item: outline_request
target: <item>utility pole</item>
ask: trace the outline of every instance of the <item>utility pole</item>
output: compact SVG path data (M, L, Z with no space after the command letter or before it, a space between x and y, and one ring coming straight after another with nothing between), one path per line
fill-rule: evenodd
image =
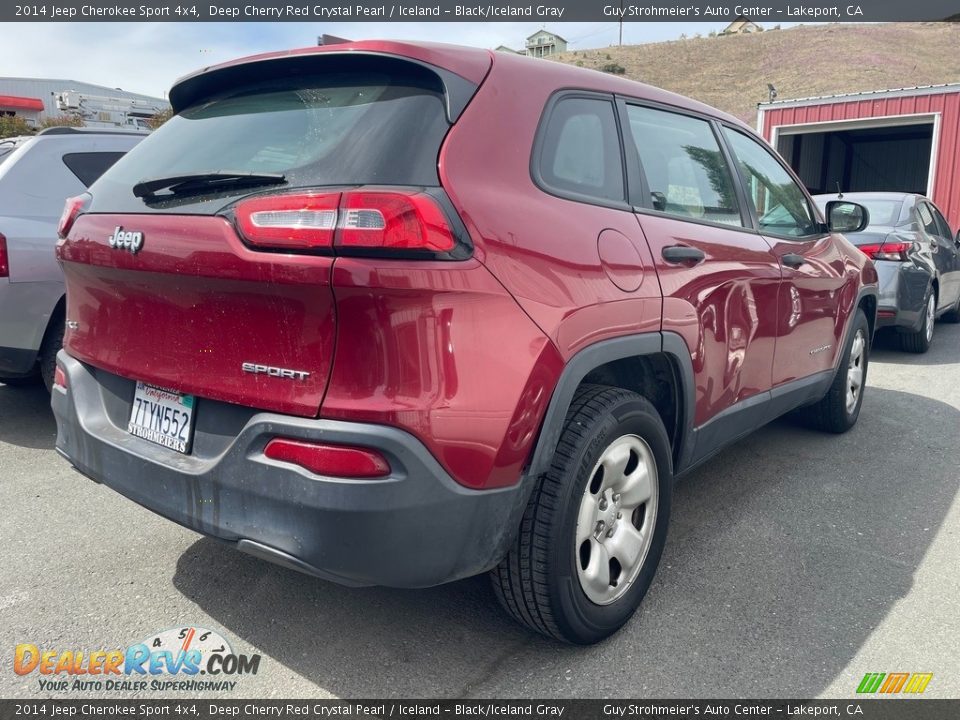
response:
M621 0L620 4L619 27L619 46L622 47L623 25L623 16L624 4L625 0Z

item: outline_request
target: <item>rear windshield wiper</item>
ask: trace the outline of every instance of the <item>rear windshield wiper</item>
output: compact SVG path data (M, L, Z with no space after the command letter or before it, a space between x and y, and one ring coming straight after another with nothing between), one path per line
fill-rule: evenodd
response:
M190 193L201 191L208 192L215 192L221 189L272 184L280 184L286 181L285 175L278 173L265 173L234 171L207 171L142 180L134 185L132 189L134 195L139 198L155 196L158 190L169 190L171 194Z

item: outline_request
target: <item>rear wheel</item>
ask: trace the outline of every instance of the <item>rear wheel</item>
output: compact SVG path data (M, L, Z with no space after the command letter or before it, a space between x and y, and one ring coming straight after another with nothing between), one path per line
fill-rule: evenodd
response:
M931 287L928 293L923 312L923 319L919 331L900 333L900 344L902 349L909 352L921 354L928 351L932 342L934 331L936 315L936 299Z
M40 374L48 391L52 391L56 366L56 357L63 344L65 328L63 317L55 316L48 327L41 346L39 358L40 366Z
M858 308L852 324L845 348L833 382L826 395L818 402L801 410L801 415L813 426L826 432L844 433L856 424L862 404L868 369L870 345L869 325L863 310Z
M669 519L672 483L671 455L667 433L656 410L646 399L632 392L607 386L586 385L577 390L550 470L538 480L523 518L519 537L507 556L491 574L497 596L510 614L533 630L569 643L590 644L608 637L629 620L649 588L664 547Z

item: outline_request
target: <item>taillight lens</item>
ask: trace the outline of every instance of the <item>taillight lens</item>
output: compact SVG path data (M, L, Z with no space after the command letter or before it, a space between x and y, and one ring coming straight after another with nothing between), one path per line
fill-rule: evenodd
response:
M268 442L264 451L265 456L271 459L296 464L318 475L346 478L375 478L390 475L390 466L386 459L378 452L371 449L349 446L323 444L284 438L274 438Z
M65 202L64 208L58 224L57 234L61 239L66 238L75 221L82 211L88 197L88 195L81 195L69 198Z
M341 205L342 216L336 240L336 247L379 248L402 250L423 250L433 252L448 252L454 249L455 239L442 212L431 196L418 192L372 192L359 191L345 193Z
M236 209L237 222L242 233L251 243L261 247L266 247L299 250L332 247L337 222L340 193L313 193L257 197L240 203Z
M435 199L425 192L414 190L367 191L356 190L339 193L311 193L262 196L240 202L235 210L238 227L247 242L256 247L295 250L327 250L342 249L345 255L354 250L366 252L381 250L396 252L446 253L455 249L456 239L444 213Z
M6 239L4 235L0 233L0 277L9 277L9 262Z
M913 242L886 242L878 244L868 244L859 246L859 250L872 259L877 260L883 260L904 261L908 260L908 252L913 248Z

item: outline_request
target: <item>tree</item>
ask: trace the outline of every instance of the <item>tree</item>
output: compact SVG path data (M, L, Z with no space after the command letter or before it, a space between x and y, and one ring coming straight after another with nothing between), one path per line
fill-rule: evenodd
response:
M172 109L168 108L155 114L146 120L146 124L153 130L157 129L172 117L173 113Z

